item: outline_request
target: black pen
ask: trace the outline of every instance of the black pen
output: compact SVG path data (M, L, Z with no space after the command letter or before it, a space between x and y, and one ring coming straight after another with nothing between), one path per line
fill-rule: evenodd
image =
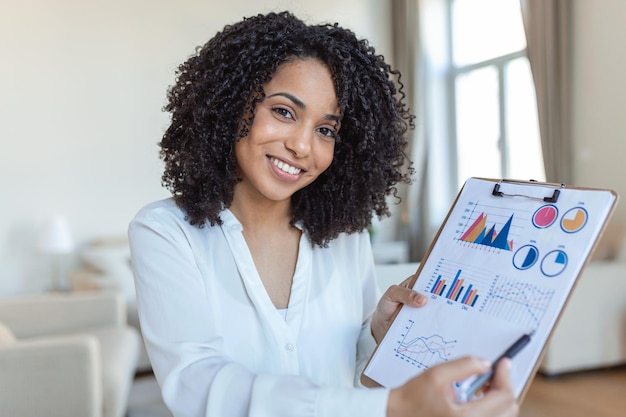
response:
M517 340L499 357L494 361L489 371L477 377L466 390L461 387L458 397L459 402L465 402L473 398L485 385L492 377L499 362L500 361L505 358L512 358L524 347L530 342L532 333L530 334L524 334Z

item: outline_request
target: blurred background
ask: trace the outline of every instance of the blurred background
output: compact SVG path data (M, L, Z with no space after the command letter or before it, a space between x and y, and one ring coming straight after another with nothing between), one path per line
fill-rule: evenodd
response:
M176 67L226 24L259 12L288 9L309 22L337 22L369 40L394 66L407 70L405 80L418 125L411 151L420 175L411 187L401 190L406 197L391 219L374 222L374 237L382 261L418 261L465 178L470 175L543 179L544 172L536 122L534 95L525 58L526 45L521 20L509 20L502 3L514 4L519 15L519 2L476 0L483 8L467 8L467 1L428 0L419 2L368 0L265 1L251 0L208 1L118 0L0 0L0 176L3 180L0 208L0 296L47 290L52 272L40 240L50 227L60 221L73 242L59 245L69 269L76 260L76 254L96 240L123 239L128 223L140 207L154 200L169 197L160 184L162 165L158 157L158 143L168 123L168 115L162 111L168 86L174 82ZM571 50L570 63L569 184L613 188L625 194L626 118L621 114L624 109L626 60L619 40L625 31L626 3L620 0L569 0ZM480 62L494 63L503 57L514 63L520 81L505 88L528 94L508 104L519 104L506 147L498 130L505 119L493 115L494 125L490 127L488 118L477 119L507 103L501 100L476 102L476 96L497 97L500 73L491 69L480 71ZM432 88L437 84L457 92L454 101L434 94ZM506 42L497 42L504 27L519 31ZM468 48L496 45L502 50L479 50L474 56ZM621 206L614 217L619 222L626 218L626 207ZM488 28L481 33L467 36L467 29ZM430 83L423 79L427 72L435 74ZM415 251L412 240L422 240ZM448 44L448 52L437 47ZM496 14L485 12L498 7Z

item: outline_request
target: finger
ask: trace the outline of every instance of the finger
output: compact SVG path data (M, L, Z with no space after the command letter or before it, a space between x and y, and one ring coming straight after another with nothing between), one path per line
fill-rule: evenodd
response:
M385 293L382 298L385 302L393 303L394 305L401 304L405 304L416 307L422 306L426 303L427 299L425 296L411 289L401 285L405 282L400 285L391 285Z
M487 372L491 366L489 362L481 358L470 356L462 357L462 358L439 364L434 367L429 369L437 372L437 378L444 381L453 383L467 379L471 376Z
M465 405L474 412L469 414L479 416L489 412L490 415L511 416L518 416L519 404L517 403L510 376L510 371L511 363L509 358L499 361L489 388L483 397L475 401L471 401Z
M494 375L491 387L493 389L512 390L512 381L510 377L511 364L511 360L508 358L504 358L498 362Z

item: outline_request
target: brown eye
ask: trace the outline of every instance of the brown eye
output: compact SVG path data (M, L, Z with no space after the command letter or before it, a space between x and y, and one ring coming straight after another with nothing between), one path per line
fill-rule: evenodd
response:
M337 134L335 130L330 128L324 127L320 128L318 130L323 136L334 139L337 137Z
M280 116L287 119L294 119L293 116L289 110L282 107L276 107L271 110Z

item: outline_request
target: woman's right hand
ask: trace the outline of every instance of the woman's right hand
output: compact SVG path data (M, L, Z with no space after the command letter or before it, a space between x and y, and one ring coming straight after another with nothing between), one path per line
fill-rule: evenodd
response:
M464 380L472 375L481 374L489 370L490 364L475 357L465 357L460 359L441 364L431 368L409 381L404 385L391 391L389 397L386 417L513 417L518 415L519 409L513 389L510 377L510 360L506 359L499 362L489 388L481 398L464 403L456 402L455 382Z

